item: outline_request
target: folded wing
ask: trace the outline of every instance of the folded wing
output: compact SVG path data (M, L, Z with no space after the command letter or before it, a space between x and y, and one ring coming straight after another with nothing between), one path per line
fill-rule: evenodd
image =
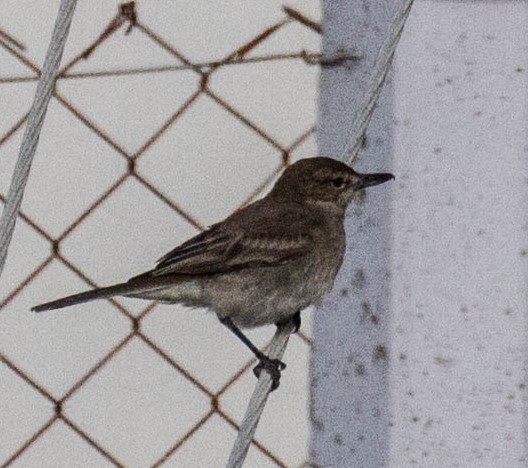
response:
M228 232L218 227L213 226L210 230L206 231L191 239L162 257L155 269L149 273L154 276L159 276L173 274L212 274L231 271L252 266L270 266L279 265L295 259L302 255L309 249L310 241L307 236L300 235L269 235L238 231Z

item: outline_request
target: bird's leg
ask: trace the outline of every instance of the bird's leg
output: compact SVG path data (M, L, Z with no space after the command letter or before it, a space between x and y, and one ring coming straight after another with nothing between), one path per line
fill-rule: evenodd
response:
M234 324L230 318L223 318L219 320L224 325L238 337L253 353L259 361L259 364L252 370L258 379L262 370L267 371L272 380L272 386L271 391L272 391L278 388L281 374L281 370L285 369L286 365L281 361L277 359L271 359L256 347L238 327Z
M276 325L278 327L286 323L291 322L293 323L294 327L293 331L290 333L294 334L298 332L301 326L301 318L300 311L297 311L297 312L285 320L280 322L277 322Z

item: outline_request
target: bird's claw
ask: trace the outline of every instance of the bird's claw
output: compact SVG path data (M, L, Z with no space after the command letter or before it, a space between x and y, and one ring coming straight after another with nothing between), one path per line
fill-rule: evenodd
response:
M272 359L265 357L266 358L261 358L259 363L255 367L253 371L256 377L259 378L262 370L265 370L270 376L272 380L272 384L271 391L275 390L279 387L281 374L281 371L286 368L286 364L278 359Z

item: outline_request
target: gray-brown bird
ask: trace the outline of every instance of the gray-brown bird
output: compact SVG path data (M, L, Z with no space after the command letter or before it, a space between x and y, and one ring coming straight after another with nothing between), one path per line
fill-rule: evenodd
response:
M273 389L279 385L280 372L285 366L282 362L268 358L241 332L240 327L253 327L293 320L297 330L300 325L300 311L317 301L332 288L335 277L342 263L345 249L345 236L343 222L346 208L356 191L385 182L395 177L388 173L360 174L345 164L329 158L316 157L300 160L287 168L267 196L245 207L169 252L159 260L155 268L123 283L84 292L36 306L32 310L37 312L60 308L97 299L118 296L157 300L167 303L179 303L187 306L208 308L216 313L220 321L241 339L260 361L254 371L257 376L265 368L273 378Z

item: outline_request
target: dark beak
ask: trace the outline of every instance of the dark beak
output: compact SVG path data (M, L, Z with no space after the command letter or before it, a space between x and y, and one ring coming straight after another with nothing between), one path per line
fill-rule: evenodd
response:
M395 179L394 175L387 173L375 173L371 174L358 174L359 180L356 186L356 190L358 190L377 185L384 183L392 179Z

